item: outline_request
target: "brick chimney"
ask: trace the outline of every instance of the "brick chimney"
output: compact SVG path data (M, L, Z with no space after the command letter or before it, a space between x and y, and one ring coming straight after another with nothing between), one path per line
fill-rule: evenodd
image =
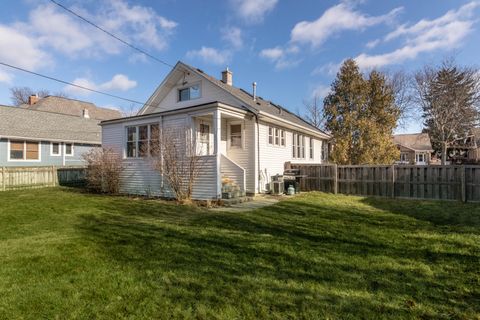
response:
M31 105L29 106L33 105L38 102L39 98L38 95L30 95L28 99L28 105Z
M222 72L222 82L228 85L232 86L233 84L233 73L229 70L228 66L225 71Z

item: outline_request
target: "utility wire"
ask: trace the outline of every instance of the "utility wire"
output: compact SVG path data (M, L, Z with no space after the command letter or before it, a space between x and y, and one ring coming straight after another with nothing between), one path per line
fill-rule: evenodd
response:
M11 65L3 62L0 62L0 66L1 65L14 69L27 73L41 77L47 79L68 85L99 94L114 98L132 103L138 104L141 105L148 105L144 103L139 101L138 101L122 97L104 92L86 87L69 82L60 79L45 75L35 72L16 66Z
M166 62L152 55L145 51L126 41L122 39L114 34L99 26L93 22L87 19L61 4L54 0L49 1L58 6L73 15L110 36L131 48L156 61L172 68L174 67L173 65Z

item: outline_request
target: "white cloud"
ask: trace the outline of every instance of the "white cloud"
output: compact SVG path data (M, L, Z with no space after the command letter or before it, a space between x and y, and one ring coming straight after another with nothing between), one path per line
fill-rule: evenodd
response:
M377 40L374 40L367 42L366 46L368 49L372 49L376 47L381 41L380 39L375 39Z
M217 65L224 65L230 60L231 52L226 50L222 51L218 50L214 48L202 46L201 49L188 51L186 55L189 58L200 58L203 62Z
M265 16L268 12L272 11L278 2L278 0L231 0L232 6L236 13L244 20L249 23L257 23L262 22Z
M76 85L95 90L104 90L108 91L113 90L126 91L137 86L137 82L129 79L126 75L121 74L117 74L112 77L112 79L101 84L97 84L91 80L84 78L76 78L72 83ZM65 89L68 93L80 95L87 95L91 93L90 91L86 90L73 86L66 86Z
M50 47L71 57L100 56L104 54L118 54L127 47L94 27L74 17L52 4L45 4L31 10L28 21L16 24L15 28L37 39L43 48ZM71 8L76 12L123 39L137 44L141 47L152 48L161 51L167 47L171 33L177 27L177 23L157 14L154 10L148 7L137 5L130 5L122 0L107 0L96 6L95 11L91 12L78 5Z
M242 31L240 28L236 27L227 27L222 30L221 31L222 35L222 39L227 42L235 49L239 49L243 47L243 42Z
M295 46L291 46L284 49L278 46L277 47L264 49L260 52L259 56L266 59L275 64L275 69L280 70L288 68L293 67L299 64L301 60L292 57L299 52L299 48Z
M330 37L344 30L362 30L368 27L388 22L400 12L403 8L396 8L387 14L378 16L368 16L358 11L354 10L353 6L348 3L343 2L328 9L315 21L302 21L296 24L291 33L291 41L293 42L309 44L313 47L319 47Z
M474 10L480 6L480 2L475 1L464 5L457 10L450 10L444 15L436 19L430 20L424 19L410 26L403 25L387 35L383 41L389 41L399 38L403 38L403 46L391 52L381 54L371 55L363 53L354 58L362 69L366 69L404 62L404 61L416 58L420 54L430 52L437 50L447 50L456 48L460 46L465 38L473 31L473 27L476 21L474 17Z
M311 98L325 98L329 93L331 88L328 86L321 84L315 87L314 87L311 93Z
M277 46L277 47L272 48L264 49L260 52L260 56L266 58L270 60L275 61L283 57L284 55L284 50Z
M37 39L12 27L0 24L0 51L0 61L16 66L34 71L38 70L42 67L48 66L52 63L50 55L40 48L38 39ZM5 69L0 70L0 82L10 82L13 77L11 73Z

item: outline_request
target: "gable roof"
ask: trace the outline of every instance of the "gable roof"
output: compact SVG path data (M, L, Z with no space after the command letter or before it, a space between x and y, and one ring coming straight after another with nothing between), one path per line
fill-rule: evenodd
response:
M174 71L180 68L183 68L200 76L225 91L244 104L247 109L256 113L263 113L307 128L311 130L315 130L327 138L331 136L300 117L281 106L263 98L258 96L254 100L252 95L245 90L234 86L229 85L214 77L207 74L200 69L194 67L179 61L171 72L167 75L166 79L172 75ZM154 99L158 96L157 91L165 84L165 79L146 104L137 114L143 114L147 107L154 105Z
M17 107L5 106L0 106L0 137L23 138L38 140L53 141L59 141L96 144L101 144L101 128L98 120L50 112L40 111Z
M94 104L90 102L83 101L61 97L55 96L47 96L40 99L33 105L24 104L20 107L40 111L45 111L81 117L84 109L88 110L89 117L92 119L101 120L107 120L121 117L121 113L117 110L98 107Z
M433 150L429 136L427 133L416 133L414 134L404 134L394 135L393 138L395 144L399 145L412 150L417 151L426 151L433 152Z

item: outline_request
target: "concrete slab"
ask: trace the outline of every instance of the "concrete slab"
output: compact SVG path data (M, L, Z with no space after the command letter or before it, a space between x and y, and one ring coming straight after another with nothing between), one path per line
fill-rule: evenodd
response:
M278 202L283 197L263 195L259 195L254 197L252 201L245 202L237 204L232 205L227 207L220 207L212 208L209 210L216 211L240 212L246 211L250 211L268 206L272 205Z

